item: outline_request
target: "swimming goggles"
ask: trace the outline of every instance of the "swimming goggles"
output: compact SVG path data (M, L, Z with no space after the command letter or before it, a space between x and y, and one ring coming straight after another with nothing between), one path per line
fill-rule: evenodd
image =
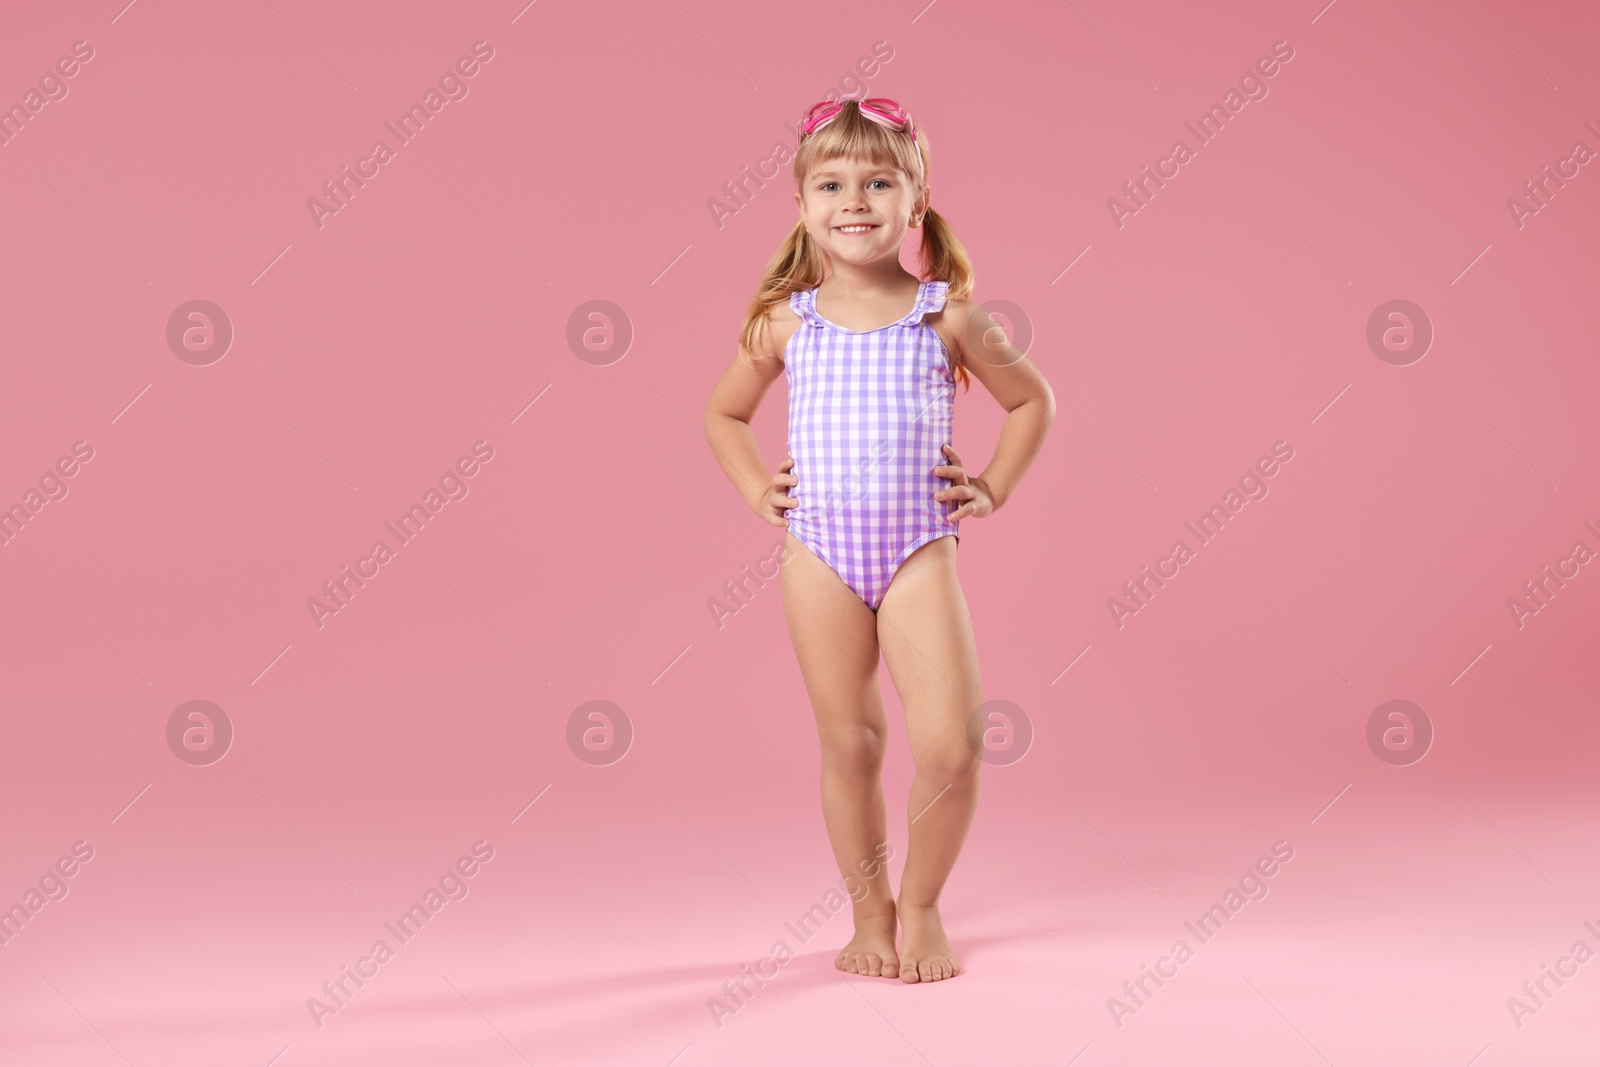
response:
M868 119L897 132L908 132L915 145L918 140L918 134L911 117L900 104L890 98L874 98L868 99L842 98L836 101L823 101L813 106L802 120L802 137L809 136L827 125L841 114L845 100L856 99L861 114ZM917 149L918 168L922 170L921 152Z

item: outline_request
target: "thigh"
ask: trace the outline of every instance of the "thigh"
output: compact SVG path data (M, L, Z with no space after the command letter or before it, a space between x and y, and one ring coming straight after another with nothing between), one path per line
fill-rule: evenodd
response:
M780 583L789 633L816 717L823 745L839 744L853 748L865 739L881 742L887 726L876 676L880 652L874 614L837 574L791 534L786 534L788 561L782 565Z
M883 656L905 709L908 738L914 759L942 749L947 752L953 738L964 736L975 755L974 740L982 742L976 713L982 700L975 638L968 608L956 574L956 539L946 535L917 548L898 568L877 612L878 634Z

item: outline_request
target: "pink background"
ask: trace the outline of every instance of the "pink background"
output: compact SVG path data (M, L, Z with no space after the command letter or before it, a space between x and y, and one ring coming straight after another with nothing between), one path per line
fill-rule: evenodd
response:
M1600 578L1590 564L1520 629L1506 602L1600 523L1593 315L1600 181L1589 164L1519 229L1506 202L1600 123L1593 8L1552 3L1118 4L712 4L229 4L118 0L16 6L0 31L0 103L19 100L80 39L95 55L0 153L5 371L0 400L0 504L12 505L81 439L95 454L0 553L4 695L0 905L17 901L79 840L95 854L0 952L6 1064L1253 1064L1568 1064L1594 1045L1600 965L1592 961L1518 1028L1505 1002L1600 922L1594 697ZM961 575L978 636L986 697L1020 705L1036 735L1020 762L985 767L979 816L943 900L963 976L926 988L834 972L848 911L803 946L784 927L837 882L817 800L818 750L774 581L718 629L707 603L775 542L716 466L699 424L762 268L795 218L787 168L718 228L707 205L882 40L893 50L864 88L902 100L930 133L934 198L975 260L978 298L1021 306L1059 405L1053 435L1010 505L964 527ZM1218 538L1119 630L1105 603L1281 439L1295 455ZM305 205L480 39L495 51L455 100L319 230ZM307 603L481 439L495 454L422 533L319 630ZM1295 50L1256 99L1119 230L1105 206L1280 39ZM1120 1028L1106 1005L1278 840L1296 850L1268 887ZM306 1005L480 839L495 858L319 1030ZM1437 735L1421 762L1392 767L1367 748L1367 718L1391 698L1419 704ZM167 747L168 717L195 698L220 705L237 733L223 760L194 767ZM1394 367L1366 346L1368 316L1393 298L1424 308L1436 337L1420 361ZM567 747L567 719L594 698L620 705L636 734L623 760L592 767ZM232 348L208 367L178 360L164 338L175 308L213 300L234 324ZM597 298L618 304L635 332L626 354L598 367L568 348L568 317ZM705 1003L782 938L798 955L719 1029ZM898 886L911 769L892 685L882 673L894 731L886 774ZM958 400L957 446L981 470L1003 414L979 385ZM755 424L769 466L785 446L781 382Z

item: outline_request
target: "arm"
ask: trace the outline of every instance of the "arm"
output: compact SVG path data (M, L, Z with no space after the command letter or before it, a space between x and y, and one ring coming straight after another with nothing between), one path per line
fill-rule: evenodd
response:
M749 423L771 385L785 369L773 338L782 336L769 319L762 351L756 354L753 366L745 361L745 351L742 347L709 396L704 413L705 434L720 466L748 505L772 525L785 526L781 508L772 506L767 499L775 487L795 484L793 475L768 473ZM779 494L788 500L786 487ZM780 471L789 466L790 460L780 466Z
M966 301L953 302L952 328L958 340L959 357L968 370L994 397L1007 414L992 460L982 473L967 480L980 484L990 499L993 511L1006 503L1040 451L1055 416L1054 392L1042 373L1009 340L1002 329L987 312ZM970 494L963 495L957 485L945 499L969 500L951 518L984 513Z

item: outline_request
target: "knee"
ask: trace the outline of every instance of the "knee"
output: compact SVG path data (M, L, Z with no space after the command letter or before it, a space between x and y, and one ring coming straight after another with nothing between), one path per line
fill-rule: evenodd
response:
M914 754L914 760L918 773L959 785L968 783L976 777L981 761L980 755L962 738L957 737L920 746Z
M887 741L883 731L867 725L856 724L849 727L829 731L821 740L822 763L830 770L849 773L872 772L882 766Z

